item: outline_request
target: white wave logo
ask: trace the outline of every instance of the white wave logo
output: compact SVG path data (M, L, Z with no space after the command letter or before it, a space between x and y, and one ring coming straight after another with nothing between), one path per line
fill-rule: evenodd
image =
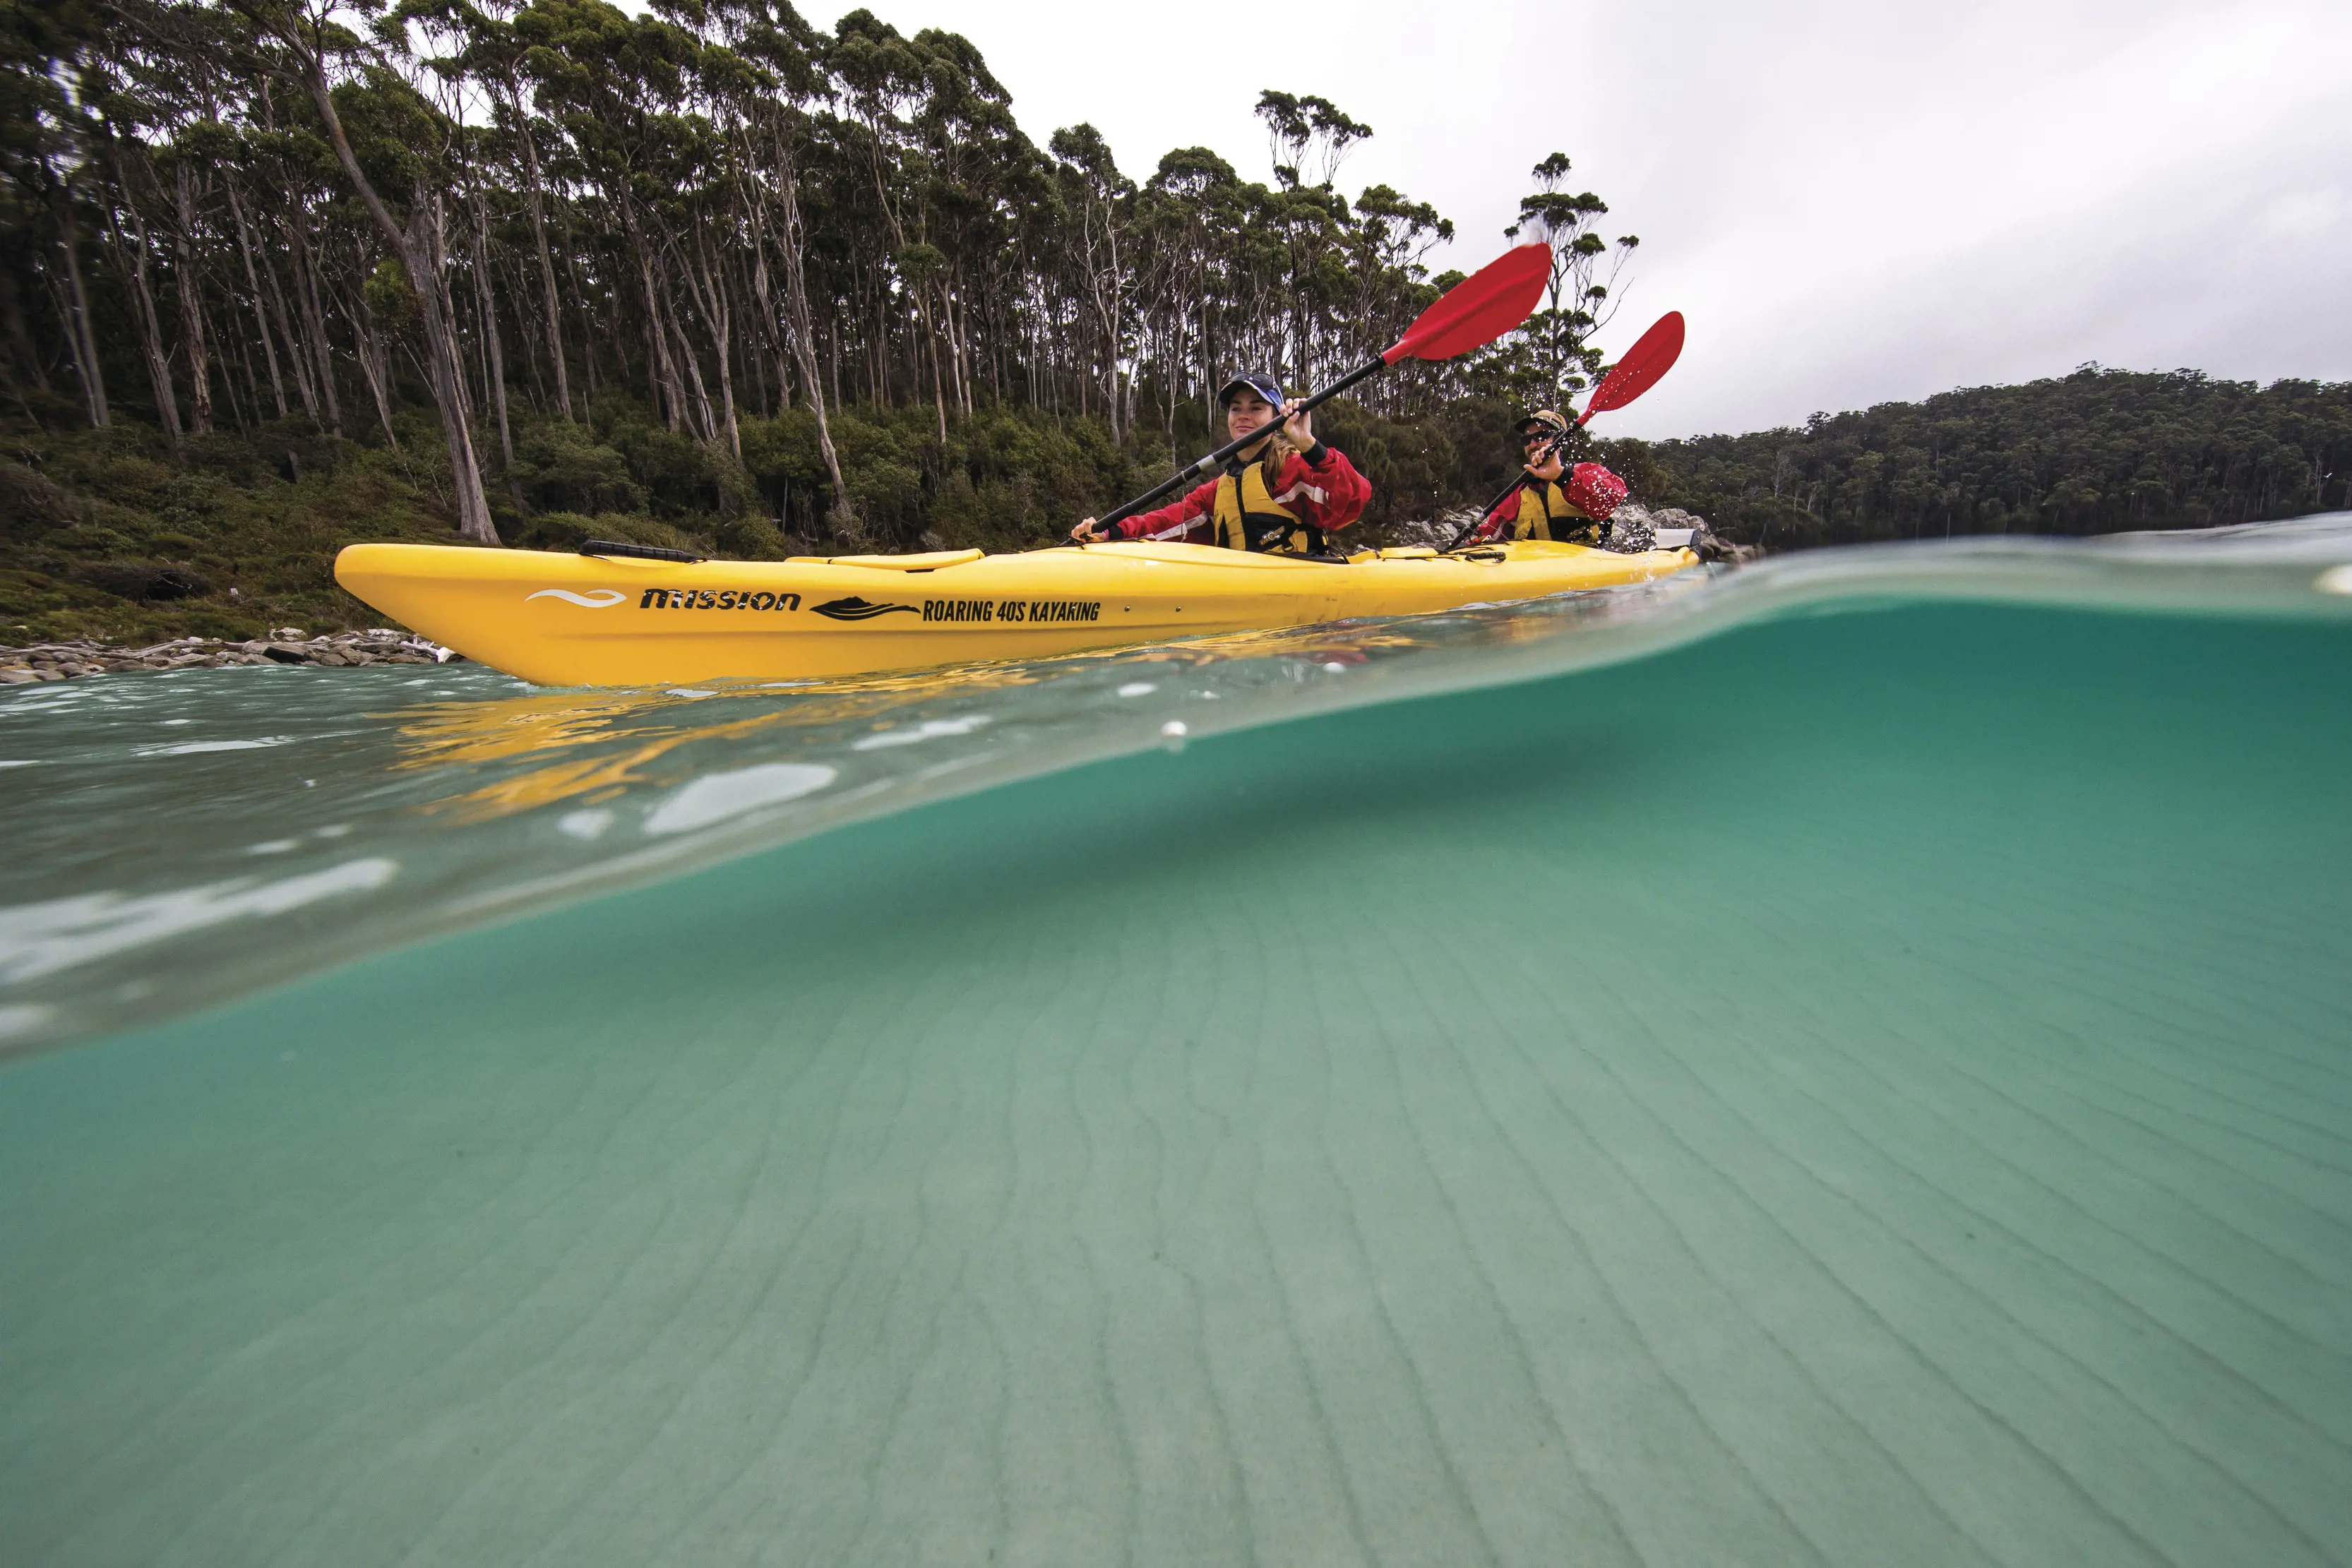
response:
M594 609L609 608L623 602L626 596L622 591L598 590L583 594L555 588L547 588L527 596L526 601L545 597L552 597L581 607Z

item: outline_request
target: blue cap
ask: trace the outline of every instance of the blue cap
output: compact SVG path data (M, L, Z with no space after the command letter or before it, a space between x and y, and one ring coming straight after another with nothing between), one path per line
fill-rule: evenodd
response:
M1254 391L1278 413L1286 404L1286 397L1280 382L1270 373L1260 371L1244 371L1236 375L1219 391L1217 402L1221 407L1230 404L1237 392L1244 388Z

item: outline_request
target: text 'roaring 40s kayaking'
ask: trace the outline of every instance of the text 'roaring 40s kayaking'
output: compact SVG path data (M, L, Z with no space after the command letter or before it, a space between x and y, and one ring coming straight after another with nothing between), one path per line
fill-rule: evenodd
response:
M336 559L336 580L359 598L422 634L537 685L617 685L722 679L803 679L982 660L1043 658L1180 637L1308 624L1359 616L1412 614L1646 581L1697 564L1688 549L1611 550L1611 517L1626 495L1624 484L1598 463L1564 464L1560 449L1575 426L1555 412L1537 409L1519 423L1523 473L1450 548L1345 551L1337 541L1373 493L1348 457L1313 434L1314 408L1402 359L1446 360L1493 341L1526 320L1549 276L1548 246L1517 246L1433 302L1395 344L1318 392L1292 400L1271 374L1244 371L1221 391L1230 441L1132 502L1076 526L1069 547L1006 556L971 550L897 556L797 557L780 562L711 561L680 551L593 540L574 555L380 544L347 547ZM1670 312L1606 377L1576 423L1636 398L1669 369L1682 348L1683 320ZM1193 480L1203 481L1171 503L1148 510Z

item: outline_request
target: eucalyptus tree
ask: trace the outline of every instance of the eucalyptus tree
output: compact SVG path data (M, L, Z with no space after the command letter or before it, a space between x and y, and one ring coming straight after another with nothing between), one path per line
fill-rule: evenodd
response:
M570 164L588 188L586 208L606 253L618 262L635 287L636 325L644 340L648 381L669 428L680 429L697 412L688 402L674 308L665 283L670 269L670 248L659 204L674 195L679 141L693 136L677 116L700 44L689 30L661 16L632 16L600 0L535 0L514 18L526 45L521 65L540 106L563 137ZM620 312L618 289L610 303Z
M1329 99L1315 95L1295 96L1265 89L1253 111L1267 128L1272 162L1278 184L1286 187L1331 188L1339 167L1355 146L1373 134L1371 128L1350 118Z
M1347 286L1335 250L1344 241L1349 217L1348 203L1334 191L1337 170L1354 148L1373 134L1371 128L1350 118L1327 99L1313 95L1296 97L1267 89L1254 110L1267 128L1276 185L1263 204L1261 219L1285 245L1286 358L1291 376L1305 382L1339 358L1330 330Z
M446 204L460 128L386 61L400 53L396 37L362 37L341 18L380 16L373 0L347 7L333 0L226 0L253 29L243 56L256 69L307 93L351 191L394 253L417 301L416 322L425 343L427 380L449 453L459 533L481 543L499 542L484 491L469 422L451 280Z
M823 91L824 78L815 56L816 36L789 5L775 0L718 0L701 10L702 19L719 41L704 48L697 82L707 113L730 145L730 167L748 224L747 246L761 328L781 349L776 364L780 387L789 388L795 378L814 419L820 453L832 484L835 527L854 528L855 518L833 437L818 359L806 265L807 241L798 177L810 125L804 106ZM772 251L780 262L781 300L768 265Z
M940 320L949 258L929 238L928 223L935 148L926 145L925 121L942 124L957 116L962 98L979 89L1004 98L1003 89L981 69L978 83L970 75L977 52L965 58L949 44L961 39L928 30L910 40L862 8L841 18L826 62L841 86L843 100L862 136L853 139L866 163L877 209L887 225L893 251L873 274L878 299L896 283L915 304L923 347L928 349L939 440L947 441L946 396Z
M1176 149L1164 155L1139 193L1138 227L1154 265L1155 315L1161 338L1158 362L1164 366L1167 430L1173 439L1176 403L1182 392L1196 389L1204 399L1217 380L1216 339L1212 330L1216 252L1235 213L1239 180L1232 166L1208 148Z
M27 295L45 298L55 312L88 421L103 427L111 420L89 288L85 277L83 221L89 136L87 115L73 90L74 63L91 45L98 19L82 4L13 5L0 18L0 231L16 237L0 266L0 313L15 372L47 391L47 369L29 318Z
M1083 123L1055 131L1049 143L1057 191L1076 228L1066 233L1065 254L1072 293L1083 305L1094 329L1090 367L1101 374L1107 416L1115 440L1125 434L1121 361L1130 329L1129 313L1135 284L1136 253L1130 232L1136 192L1133 183L1119 172L1107 142L1093 125Z
M336 159L303 96L279 104L265 75L247 95L240 116L236 153L223 164L224 187L240 246L250 253L253 283L268 300L268 319L288 349L287 371L307 415L323 431L341 436L343 428L328 303L334 290L321 277L325 237L370 220L335 193L343 183Z
M1604 357L1588 340L1613 316L1615 282L1639 244L1638 235L1621 235L1612 247L1596 227L1609 206L1591 192L1571 193L1565 185L1572 166L1565 152L1553 152L1530 170L1538 188L1520 201L1517 221L1504 231L1513 240L1524 234L1549 244L1553 258L1545 304L1522 329L1521 338L1536 350L1535 361L1518 378L1524 396L1559 407L1598 375Z
M1011 244L1021 202L1037 197L1039 154L1012 118L1009 93L989 71L978 49L961 35L927 28L911 41L926 60L927 91L916 106L909 124L916 139L921 240L939 253L929 278L957 400L967 415L974 407L973 317L980 312L977 290L980 280L998 271L987 264Z
M169 68L170 48L154 26L163 14L147 13L144 26L103 29L77 60L75 97L84 110L88 152L109 191L101 233L113 270L129 282L125 292L158 423L168 439L176 444L187 431L171 370L170 333L163 314L163 248L159 241L164 194L156 158L180 112L177 78ZM208 384L203 396L208 414ZM191 368L201 377L200 361Z
M496 298L489 219L494 198L517 199L530 226L539 297L537 305L559 415L568 422L575 415L562 333L563 311L549 233L549 183L540 148L550 130L527 101L524 60L530 42L515 22L519 8L509 0L400 0L394 14L426 43L443 49L426 63L456 89L470 93L472 112L466 116L466 182L475 217L476 292L483 320L485 379L492 384L505 440L503 355L496 325Z
M1426 284L1425 258L1433 247L1454 238L1454 227L1428 203L1414 203L1384 183L1367 187L1354 202L1342 272L1352 289L1340 347L1342 361L1358 362L1393 340L1438 292ZM1415 360L1402 367L1408 374L1383 378L1370 395L1396 402L1402 388L1430 380L1428 362Z

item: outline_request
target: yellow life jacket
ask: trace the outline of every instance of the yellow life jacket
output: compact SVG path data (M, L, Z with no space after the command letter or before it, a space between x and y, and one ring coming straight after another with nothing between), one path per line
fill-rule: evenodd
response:
M1226 548L1301 556L1324 553L1328 548L1325 533L1276 501L1267 487L1262 458L1244 464L1228 463L1219 478L1213 504L1214 542Z
M1509 526L1509 539L1545 539L1597 546L1602 542L1606 528L1570 502L1559 483L1530 479L1517 493L1517 514Z

